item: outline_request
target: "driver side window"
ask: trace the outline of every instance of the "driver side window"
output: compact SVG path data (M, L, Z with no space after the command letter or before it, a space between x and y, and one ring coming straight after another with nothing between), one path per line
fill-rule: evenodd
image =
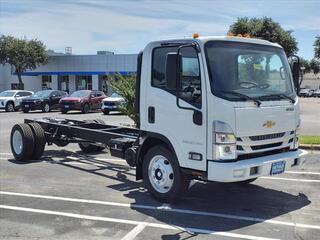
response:
M187 102L196 107L201 108L201 82L200 69L198 55L196 51L193 47L186 47L181 49L181 71L180 76L181 88L180 97Z

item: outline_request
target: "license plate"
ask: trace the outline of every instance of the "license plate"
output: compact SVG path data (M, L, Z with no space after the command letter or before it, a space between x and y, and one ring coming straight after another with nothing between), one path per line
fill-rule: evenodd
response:
M106 108L111 109L115 109L117 107L115 106L106 106Z
M25 105L26 108L30 107L28 106L30 105Z
M272 163L271 168L270 175L280 174L284 172L285 168L285 161L279 161L281 162L276 162Z
M65 108L69 108L69 106L67 105L64 106Z

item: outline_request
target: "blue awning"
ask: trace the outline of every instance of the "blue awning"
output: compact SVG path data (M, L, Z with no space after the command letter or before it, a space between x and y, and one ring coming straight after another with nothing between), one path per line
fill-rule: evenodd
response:
M68 71L64 72L38 72L32 71L34 72L25 72L21 74L24 76L32 76L51 75L90 75L108 75L110 76L119 74L124 76L134 74L137 72L133 71L97 71L79 72L72 72Z

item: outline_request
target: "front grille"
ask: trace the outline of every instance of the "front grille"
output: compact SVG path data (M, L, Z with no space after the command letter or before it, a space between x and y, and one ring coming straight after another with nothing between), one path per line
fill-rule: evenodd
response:
M115 106L116 105L115 102L104 102L104 105L107 106Z
M283 137L285 134L285 132L281 132L283 133L278 133L263 135L251 136L248 138L252 141L260 141L272 139L279 138Z
M275 154L282 153L290 151L290 148L288 147L284 147L286 148L275 149L277 150L272 150L261 152L245 154L239 155L237 159L240 160L245 160L253 158L261 157Z
M276 143L267 144L263 145L251 146L251 149L254 150L259 150L271 148L278 147L282 145L282 142L278 142Z

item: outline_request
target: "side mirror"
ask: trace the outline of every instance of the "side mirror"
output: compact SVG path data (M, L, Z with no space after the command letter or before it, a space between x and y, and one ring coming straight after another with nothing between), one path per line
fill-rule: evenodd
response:
M297 94L299 91L299 87L300 83L299 85L300 73L300 66L299 62L293 62L292 65L292 75L295 87L296 87L297 90Z
M178 54L176 53L168 53L166 59L166 67L165 72L166 84L166 88L169 90L177 90L178 76Z

